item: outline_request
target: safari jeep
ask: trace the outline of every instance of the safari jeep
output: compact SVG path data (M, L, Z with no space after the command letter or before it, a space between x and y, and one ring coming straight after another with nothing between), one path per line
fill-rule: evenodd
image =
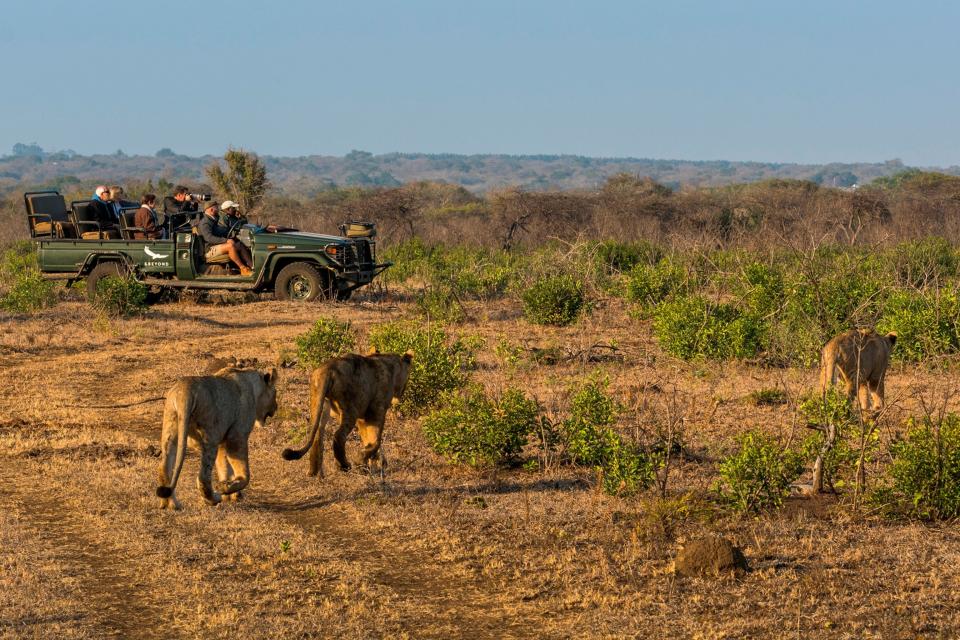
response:
M317 234L290 229L271 232L249 225L231 230L231 236L248 247L253 257L254 267L251 275L243 277L224 254L207 261L204 240L188 226L175 229L168 240L134 239L134 234L144 231L132 225L136 208L123 210L118 228L103 229L88 209L89 201L74 201L69 206L58 191L27 192L24 197L30 234L37 246L39 266L44 278L66 280L68 285L85 278L88 298L95 298L98 281L107 276L131 275L156 292L167 288L214 289L273 293L280 300L310 301L319 298L348 299L354 290L370 282L392 264L375 262L375 227L372 223L354 222L340 226L346 237Z

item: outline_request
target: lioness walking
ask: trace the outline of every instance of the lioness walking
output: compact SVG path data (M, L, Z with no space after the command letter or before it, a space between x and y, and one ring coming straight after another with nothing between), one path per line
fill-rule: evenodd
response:
M300 449L285 448L281 456L287 460L298 460L310 449L310 476L323 475L323 443L327 419L334 412L340 417L340 425L334 436L333 450L340 469L345 472L351 468L345 453L345 440L360 420L358 431L363 445L362 462L370 469L374 457L378 459L382 478L386 461L381 448L383 431L387 410L402 397L409 377L413 353L409 351L403 355L374 353L365 356L350 354L331 359L313 371L311 378L311 430L305 445ZM323 408L329 399L328 412Z
M209 505L219 505L223 495L236 494L246 487L250 478L248 456L248 438L255 424L262 424L276 412L276 368L265 374L258 370L227 367L213 375L185 377L176 382L166 394L161 440L162 457L156 494L161 500L161 508L179 508L175 491L185 456L188 437L197 443L202 453L197 485ZM215 461L219 480L216 492L212 484L212 472Z
M882 336L872 329L854 329L842 333L834 337L822 348L821 355L820 388L823 393L838 380L838 376L843 379L847 395L852 403L855 392L859 402L859 406L864 412L877 411L882 408L884 400L884 381L892 349L896 342L897 334L892 332Z

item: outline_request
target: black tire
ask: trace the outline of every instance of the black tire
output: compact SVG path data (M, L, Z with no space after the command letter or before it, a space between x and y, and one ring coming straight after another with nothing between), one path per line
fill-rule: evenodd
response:
M324 296L327 285L327 278L314 265L304 262L295 262L284 267L277 276L274 285L275 297L279 300L291 300L303 302L313 301Z
M126 269L120 262L111 261L98 263L90 272L87 276L86 281L87 298L90 303L95 301L97 293L97 286L100 280L107 277L124 277L126 274Z

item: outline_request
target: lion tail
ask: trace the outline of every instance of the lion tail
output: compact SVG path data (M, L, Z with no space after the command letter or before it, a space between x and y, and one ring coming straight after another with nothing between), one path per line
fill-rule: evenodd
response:
M181 472L186 453L188 428L194 407L194 401L192 395L188 395L185 401L184 406L180 408L179 417L177 443L177 453L173 473L168 486L157 486L156 495L161 498L168 498L172 496Z
M328 374L324 379L320 392L320 402L315 413L312 417L312 422L310 426L311 431L309 436L306 440L304 445L301 449L285 448L281 454L282 458L286 460L297 460L303 457L309 450L317 434L321 421L321 417L324 416L324 406L332 381L331 376Z

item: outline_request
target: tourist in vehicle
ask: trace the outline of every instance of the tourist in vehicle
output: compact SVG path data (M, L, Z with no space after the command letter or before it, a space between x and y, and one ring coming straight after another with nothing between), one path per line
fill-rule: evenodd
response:
M88 205L89 209L93 214L93 218L98 222L102 231L108 231L115 228L117 221L114 215L109 188L103 185L101 185L96 188L93 199L91 199ZM84 229L85 232L90 229Z
M155 208L156 202L156 196L153 194L144 194L141 199L141 205L135 215L133 226L144 229L143 233L138 231L133 234L134 239L166 239L166 231L160 224L158 214Z
M174 189L173 195L166 196L163 201L163 212L169 216L173 214L186 214L197 213L199 209L198 203L191 196L187 187L182 185L177 185Z
M226 237L230 229L220 224L217 216L218 212L218 203L212 201L205 203L204 213L198 226L198 232L207 243L206 258L209 259L222 254L227 254L232 262L239 267L242 276L248 276L252 274L252 260L248 250L241 242Z
M109 188L111 209L116 223L119 223L120 217L124 208L131 208L137 205L136 202L125 200L124 197L125 193L122 187L118 185L114 185Z
M248 223L246 217L241 214L239 204L231 200L227 200L220 205L220 212L219 221L221 225L230 228L234 226L241 226Z

